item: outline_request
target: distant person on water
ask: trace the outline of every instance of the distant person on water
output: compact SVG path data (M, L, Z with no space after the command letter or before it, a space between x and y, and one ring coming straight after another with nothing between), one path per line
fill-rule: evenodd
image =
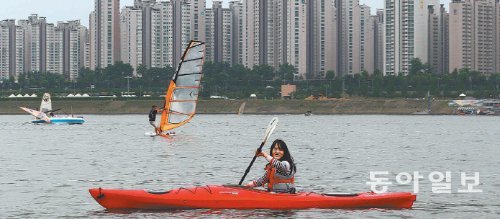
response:
M293 158L290 153L285 142L283 140L277 139L271 145L269 154L263 151L257 151L256 154L257 157L261 156L265 158L269 163L265 167L266 172L263 176L258 179L251 182L246 185L248 187L256 187L263 186L267 183L268 191L272 192L281 193L295 193L294 179L294 175L296 171L296 167Z
M162 111L163 110L159 108L155 105L153 105L149 113L149 121L151 125L155 128L155 132L156 134L160 134L161 130L160 129L156 124L156 115L157 113Z

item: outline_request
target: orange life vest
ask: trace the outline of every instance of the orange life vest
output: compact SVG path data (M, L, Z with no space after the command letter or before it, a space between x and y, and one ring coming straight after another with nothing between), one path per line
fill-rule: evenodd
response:
M268 190L271 191L272 191L273 187L275 184L284 183L294 183L294 176L291 177L293 178L287 179L282 179L276 176L276 168L271 165L267 165L266 168L267 172L267 176L269 180L268 185Z

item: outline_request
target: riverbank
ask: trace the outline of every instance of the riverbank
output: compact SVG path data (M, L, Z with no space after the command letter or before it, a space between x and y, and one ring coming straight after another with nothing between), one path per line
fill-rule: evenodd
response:
M243 114L302 114L310 110L313 114L385 114L408 115L427 110L427 101L422 99L392 99L356 98L354 99L309 100L224 100L220 99L200 100L197 109L197 113L202 114L237 114L242 103L245 103ZM60 109L59 114L67 114L71 113L78 114L147 114L152 105L161 105L164 101L161 99L90 99L61 99L52 99L53 109ZM9 99L0 99L0 114L27 114L18 108L21 106L32 108L38 108L40 104L39 98L27 99L19 98ZM436 100L431 103L431 114L438 115L447 115L453 113L453 108L447 106L448 100Z

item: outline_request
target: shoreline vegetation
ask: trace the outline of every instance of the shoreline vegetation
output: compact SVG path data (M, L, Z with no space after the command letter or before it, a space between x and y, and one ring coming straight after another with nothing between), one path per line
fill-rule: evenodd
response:
M421 114L421 112L427 112L427 100L424 98L397 98L393 99L375 98L337 98L339 99L317 100L263 100L257 99L235 100L211 99L199 100L197 108L197 114L238 114L243 103L242 114L303 114L309 111L313 114L320 115L351 114L371 114L404 115ZM91 98L79 99L53 98L53 109L61 108L58 114L148 114L152 105L161 105L164 100L159 98L140 99L132 98L101 99ZM18 98L8 99L0 99L0 115L17 114L21 115L27 114L18 108L21 107L38 108L40 104L39 98L32 98L28 99ZM448 106L449 100L432 100L430 108L431 108L430 115L449 115L454 114L454 108Z

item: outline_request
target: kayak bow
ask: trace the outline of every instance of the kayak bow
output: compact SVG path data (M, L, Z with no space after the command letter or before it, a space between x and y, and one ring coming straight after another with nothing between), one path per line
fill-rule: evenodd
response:
M274 193L248 188L236 186L230 186L210 185L187 188L179 188L164 192L151 192L144 190L128 190L106 189L97 188L89 189L90 194L100 205L107 209L130 209L153 210L199 209L304 209L315 208L332 209L336 208L345 209L374 208L383 208L400 209L411 208L417 196L413 193L405 192L385 193L379 194L371 192L356 194L322 194L311 192L302 192L294 194Z

